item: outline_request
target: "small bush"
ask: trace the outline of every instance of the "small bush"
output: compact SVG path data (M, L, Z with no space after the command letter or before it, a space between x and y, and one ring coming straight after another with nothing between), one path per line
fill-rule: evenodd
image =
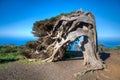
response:
M118 47L112 48L115 50L120 50L120 46L116 46Z
M13 61L14 61L25 58L22 54L24 52L23 49L24 51L24 46L20 46L10 45L0 45L0 63L8 62Z
M7 54L0 54L0 63L8 62L12 61L21 60L19 59L24 59L25 57L19 54L11 53Z
M117 46L113 48L106 47L105 48L103 44L99 44L98 46L99 52L109 51L120 50L120 46Z

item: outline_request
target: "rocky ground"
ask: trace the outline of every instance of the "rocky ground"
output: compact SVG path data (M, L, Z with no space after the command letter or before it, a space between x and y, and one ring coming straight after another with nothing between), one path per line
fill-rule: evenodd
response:
M28 64L17 61L18 62L13 62L0 66L1 67L0 70L0 80L120 80L120 51L113 51L109 53L105 53L101 54L102 59L105 61L107 67L106 68L106 69L98 71L93 72L89 72L86 74L84 76L75 78L73 74L78 72L82 70L83 68L84 70L83 62L83 58L81 57L75 58L72 60L68 60L51 63L37 64Z

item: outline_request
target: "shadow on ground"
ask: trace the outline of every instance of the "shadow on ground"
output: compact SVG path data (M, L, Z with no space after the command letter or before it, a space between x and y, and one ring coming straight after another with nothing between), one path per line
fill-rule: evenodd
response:
M107 53L103 52L105 53L100 53L100 58L104 61L110 57L110 53Z
M69 60L83 60L84 58L83 57L83 53L80 51L66 51L65 54L65 56L64 56L62 61Z
M67 51L65 54L65 55L62 61L69 60L83 60L84 59L83 54L81 51ZM110 53L102 52L104 53L100 53L100 58L104 61L110 57Z
M12 62L18 61L20 59L0 59L0 64L2 64Z

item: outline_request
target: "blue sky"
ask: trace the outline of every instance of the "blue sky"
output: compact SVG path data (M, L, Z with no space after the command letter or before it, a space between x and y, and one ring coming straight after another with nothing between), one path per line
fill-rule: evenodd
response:
M31 33L33 24L36 20L37 21L52 17L60 14L61 13L67 13L73 11L78 10L82 7L83 11L90 11L95 15L97 30L98 34L98 38L115 38L120 39L120 0L0 0L0 38L6 37L17 38L34 38L34 37Z

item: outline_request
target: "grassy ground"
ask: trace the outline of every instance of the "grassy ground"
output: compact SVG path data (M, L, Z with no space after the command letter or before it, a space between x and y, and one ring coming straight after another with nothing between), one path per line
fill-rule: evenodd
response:
M9 45L0 45L0 66L4 64L6 64L10 62L21 61L19 62L30 63L41 64L42 63L41 60L30 60L26 58L23 54L24 54L24 50L25 46L21 46Z
M34 63L41 64L42 63L41 60L30 60L28 59L22 54L24 49L24 46L20 46L10 45L1 45L0 48L0 63L3 63L1 64L15 61L19 61L18 60L22 62L29 63ZM118 46L114 48L104 48L104 45L100 44L99 47L98 46L100 52L107 52L111 51L120 50L120 46ZM64 56L64 58L70 58L74 56L75 55L71 54L76 52L67 51ZM82 55L77 55L80 56Z
M0 62L2 63L14 61L25 59L26 58L22 55L13 53L8 53L10 54L0 54Z

